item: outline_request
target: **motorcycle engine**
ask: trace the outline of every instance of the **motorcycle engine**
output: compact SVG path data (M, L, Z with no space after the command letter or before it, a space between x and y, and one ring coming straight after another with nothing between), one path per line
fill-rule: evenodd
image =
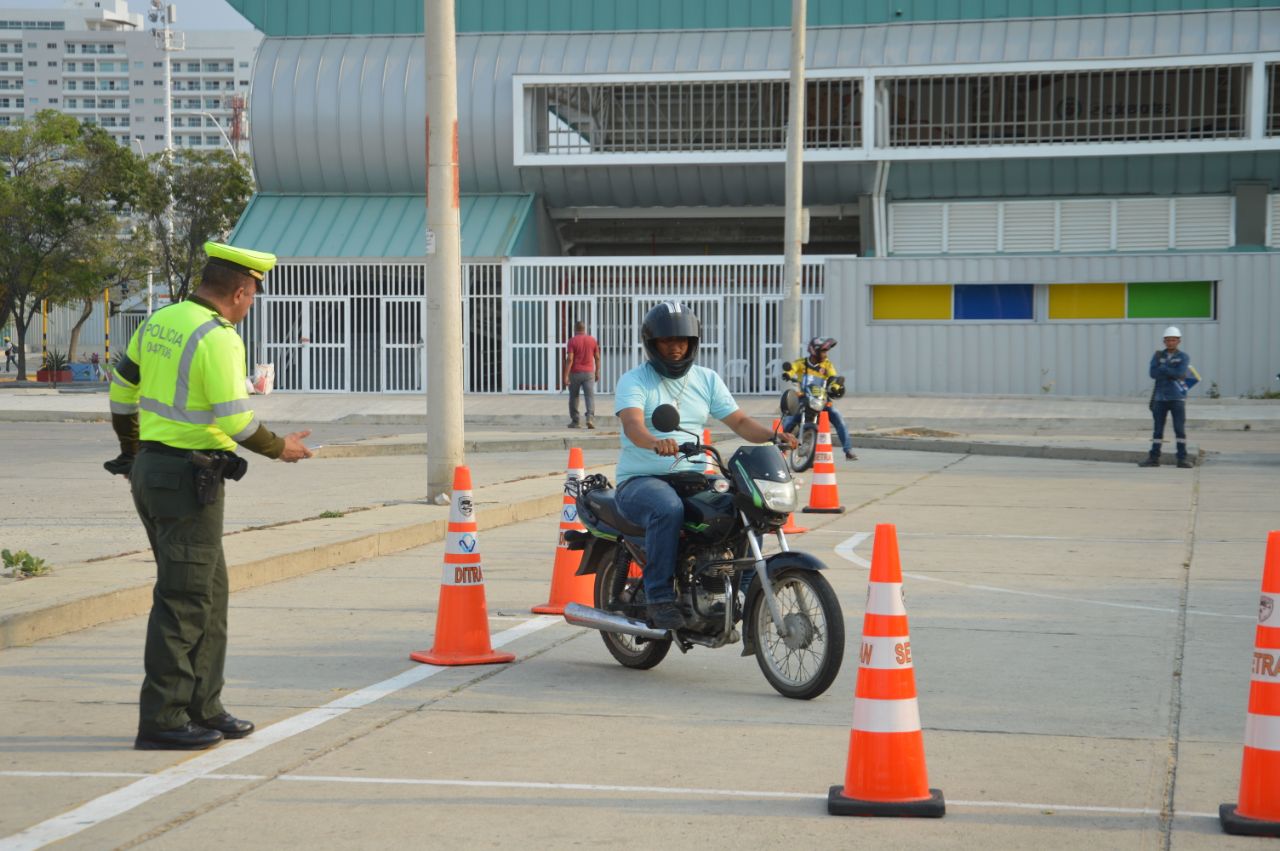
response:
M692 583L692 588L687 590L686 597L691 615L687 620L692 628L700 632L715 634L723 630L725 608L728 598L727 594L728 584L723 574L705 574Z

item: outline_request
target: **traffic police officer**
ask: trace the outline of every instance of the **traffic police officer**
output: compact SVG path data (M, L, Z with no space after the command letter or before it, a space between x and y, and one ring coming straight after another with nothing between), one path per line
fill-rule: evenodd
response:
M226 738L241 738L253 732L255 725L228 714L221 701L227 632L228 580L222 545L224 498L222 478L242 476L245 462L231 451L238 445L270 458L293 462L312 456L304 443L308 430L278 437L256 419L246 390L246 361L243 343L233 326L245 318L276 259L272 254L211 242L204 245L208 257L199 287L190 299L158 310L137 330L113 372L110 396L113 426L120 440L121 456L106 465L108 470L129 476L135 506L148 535L158 569L146 639L137 748L191 750L211 747Z

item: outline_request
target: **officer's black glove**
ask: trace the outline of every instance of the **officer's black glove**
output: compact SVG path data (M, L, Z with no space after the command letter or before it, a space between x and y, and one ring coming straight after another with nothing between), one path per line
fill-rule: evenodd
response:
M103 466L111 475L121 475L128 479L136 456L122 453L115 458L104 463Z
M838 375L830 378L827 384L829 397L833 399L839 399L845 395L845 390L844 377Z

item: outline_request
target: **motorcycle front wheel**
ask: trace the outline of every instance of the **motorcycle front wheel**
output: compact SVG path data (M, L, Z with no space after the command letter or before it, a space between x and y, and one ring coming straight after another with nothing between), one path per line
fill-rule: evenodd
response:
M787 633L785 637L780 635L763 594L756 595L746 621L754 640L756 658L764 676L779 693L788 698L807 700L819 696L827 690L837 677L844 655L844 628L842 611L834 591L823 575L810 570L782 570L773 579L773 585Z
M789 454L789 464L793 473L800 473L812 468L816 449L817 429L811 424L803 423L791 432L797 438L797 446Z
M614 559L606 566L597 572L594 592L595 606L602 610L640 619L644 619L644 595L642 574L638 567L633 564L626 550L620 547ZM670 650L671 640L653 640L625 634L601 631L601 637L612 656L622 665L634 669L647 670L659 664Z

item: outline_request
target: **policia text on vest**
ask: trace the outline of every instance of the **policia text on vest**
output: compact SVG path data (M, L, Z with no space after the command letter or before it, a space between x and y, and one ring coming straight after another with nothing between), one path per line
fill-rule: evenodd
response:
M156 311L132 337L112 376L109 403L122 454L104 465L110 472L128 477L135 506L148 536L158 569L147 633L136 749L200 749L252 733L255 725L228 714L221 701L227 637L228 576L222 546L225 480L239 480L248 465L234 450L238 447L290 463L312 456L303 442L309 431L278 437L257 420L246 387L246 361L243 343L233 326L245 318L276 259L273 255L210 242L200 285L191 299Z

